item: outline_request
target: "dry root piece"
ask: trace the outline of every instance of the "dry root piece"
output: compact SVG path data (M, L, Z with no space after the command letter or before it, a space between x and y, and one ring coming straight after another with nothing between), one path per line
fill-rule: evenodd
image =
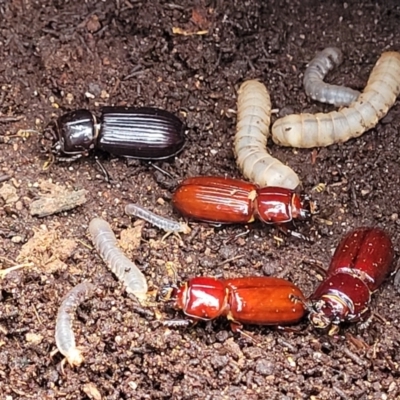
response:
M83 392L92 400L101 400L102 398L102 397L99 391L94 383L90 382L85 384L82 387Z
M19 196L17 192L17 190L14 186L7 183L5 183L1 186L0 191L0 197L4 200L6 204L12 204L18 201L19 200Z
M4 269L0 270L0 278L4 278L7 274L13 271L26 267L33 267L34 265L34 263L24 263L22 264L14 265L14 266Z
M137 221L134 226L134 227L121 230L120 234L120 238L118 243L122 250L127 252L129 254L138 249L142 238L142 233L145 222L143 221Z
M86 198L87 190L83 189L75 191L62 186L56 185L49 181L44 181L40 183L40 189L44 192L39 199L32 202L30 206L30 211L31 215L36 215L39 217L44 217L64 211L68 211L87 202Z
M20 253L17 258L17 262L33 262L38 268L44 268L49 272L53 272L60 269L66 269L67 267L64 261L68 259L72 255L76 248L77 245L74 239L60 238L60 233L55 230L39 229L34 228L34 235L28 242L23 245Z

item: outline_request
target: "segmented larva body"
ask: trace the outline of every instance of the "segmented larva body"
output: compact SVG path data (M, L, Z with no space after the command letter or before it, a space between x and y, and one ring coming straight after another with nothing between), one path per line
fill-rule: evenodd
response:
M83 356L80 350L76 347L75 336L72 329L73 315L78 306L92 295L95 287L90 282L84 282L79 284L69 291L64 298L58 312L56 321L55 336L56 345L60 353L64 355L68 363L72 366L79 366L84 360Z
M379 59L373 69L363 93L349 107L328 113L306 114L291 115L278 119L272 127L272 135L274 142L280 145L304 148L328 146L334 143L340 143L359 136L376 125L380 119L386 115L389 109L394 103L400 92L400 52L385 52Z
M271 108L270 97L266 88L262 83L256 80L250 80L243 83L239 89L237 103L237 125L234 143L234 148L237 163L243 174L246 178L262 187L267 186L278 186L290 189L294 189L299 185L300 181L296 173L290 168L279 161L268 153L266 148L269 131Z
M323 80L329 71L330 71L336 66L340 65L343 59L341 50L334 47L329 47L318 53L312 61L308 65L304 74L303 84L305 89L306 94L314 100L339 106L347 106L357 99L360 94L361 93L348 87L325 83Z
M89 231L91 235L93 243L95 247L104 261L111 270L126 286L127 291L134 294L138 299L146 299L146 294L148 289L146 279L142 273L132 261L128 259L122 251L117 245L117 240L109 224L104 220L100 218L94 218L89 225Z
M183 233L188 234L191 230L187 224L172 220L166 218L158 215L143 207L139 205L131 203L125 206L125 213L128 215L135 216L144 220L168 233Z

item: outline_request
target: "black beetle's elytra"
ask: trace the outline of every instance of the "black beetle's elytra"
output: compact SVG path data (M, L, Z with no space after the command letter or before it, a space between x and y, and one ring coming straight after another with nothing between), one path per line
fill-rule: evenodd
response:
M184 130L184 125L178 117L164 110L155 108L105 107L98 121L91 111L82 109L67 113L57 119L57 143L52 147L57 156L64 157L78 158L86 154L93 149L99 149L118 156L149 160L157 160L170 158L178 153L183 149L185 141Z

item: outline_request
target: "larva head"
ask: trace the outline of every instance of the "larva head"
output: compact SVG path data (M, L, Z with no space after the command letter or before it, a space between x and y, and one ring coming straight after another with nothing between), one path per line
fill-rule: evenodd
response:
M70 365L72 367L76 366L80 366L84 360L82 353L79 348L73 348L64 356L66 356L66 360Z

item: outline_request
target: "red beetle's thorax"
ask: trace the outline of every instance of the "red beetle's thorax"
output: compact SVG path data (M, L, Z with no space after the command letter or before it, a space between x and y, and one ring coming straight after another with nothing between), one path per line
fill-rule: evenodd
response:
M257 215L262 222L267 223L285 223L292 220L292 203L291 198L294 193L290 190L282 188L267 187L258 189L258 194L256 202Z
M186 315L194 319L212 320L218 317L227 309L228 295L228 289L222 281L213 278L201 277L191 279L186 285L182 286L179 302L177 298L177 306L183 310Z

